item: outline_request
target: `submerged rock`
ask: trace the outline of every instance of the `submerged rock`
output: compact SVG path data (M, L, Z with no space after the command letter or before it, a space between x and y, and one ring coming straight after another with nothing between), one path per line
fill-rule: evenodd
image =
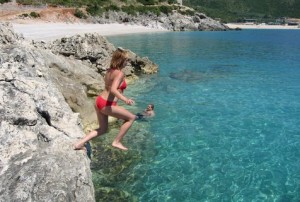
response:
M207 79L208 75L205 74L205 72L197 72L190 70L184 70L184 71L172 73L170 73L170 78L178 80L183 80L181 81L189 82L202 81L206 79Z
M100 201L125 201L123 202L132 201L138 201L137 197L132 196L131 194L125 191L124 191L117 189L109 187L98 187L100 188L96 188L96 198Z
M158 154L155 148L155 140L145 127L147 127L147 123L135 123L130 130L130 134L124 138L124 145L130 145L130 150L126 152L121 151L117 149L111 149L110 145L117 133L119 129L112 129L109 133L94 140L92 146L93 150L93 154L91 166L93 173L93 180L95 187L95 192L96 198L100 201L138 201L136 196L127 189L126 191L120 190L119 184L123 184L126 180L128 184L135 182L136 178L145 174L146 170L135 173L132 170L139 161L152 161L154 156ZM118 122L114 124L119 124Z
M231 74L231 68L236 67L236 65L212 65L208 70L204 71L187 70L186 68L185 70L178 72L174 72L170 73L169 77L173 79L180 80L186 82L192 82L190 83L197 82L201 82L219 78L223 78Z

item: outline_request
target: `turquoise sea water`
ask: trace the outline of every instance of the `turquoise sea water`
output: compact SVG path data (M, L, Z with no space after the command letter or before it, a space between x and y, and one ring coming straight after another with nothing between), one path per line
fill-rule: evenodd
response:
M155 104L156 117L148 123L151 137L155 144L144 151L153 154L130 168L127 175L134 176L134 180L119 182L116 186L138 197L138 201L263 201L300 201L300 30L244 30L242 31L216 32L183 32L117 36L107 38L115 45L130 49L139 55L147 56L161 68L157 75L147 76L139 81L141 85L130 86L126 93L135 99L138 107L142 110L150 101ZM125 145L132 147L133 142Z

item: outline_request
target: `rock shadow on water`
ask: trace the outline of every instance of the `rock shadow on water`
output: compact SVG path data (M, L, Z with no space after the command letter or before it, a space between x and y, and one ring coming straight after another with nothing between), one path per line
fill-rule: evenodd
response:
M223 74L227 75L228 74L232 74L234 69L235 68L239 66L236 64L214 64L216 65L211 65L209 69L212 71L210 72L213 72L217 74Z
M170 73L170 78L186 82L190 83L194 82L203 81L207 79L207 75L205 75L205 72L198 72L190 70L184 70L180 72L174 72Z
M196 70L184 69L183 71L170 73L169 77L178 80L183 81L188 83L205 82L216 79L225 78L231 75L232 73L232 68L236 67L238 65L233 65L229 64L227 65L214 65L210 66L207 70Z

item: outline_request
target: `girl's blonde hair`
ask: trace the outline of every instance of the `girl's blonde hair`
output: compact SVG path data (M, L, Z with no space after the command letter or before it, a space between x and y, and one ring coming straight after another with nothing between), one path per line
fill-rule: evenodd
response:
M110 68L115 69L120 69L124 67L124 65L123 65L126 59L127 61L128 57L128 52L122 48L117 48L117 50L113 53L110 65Z

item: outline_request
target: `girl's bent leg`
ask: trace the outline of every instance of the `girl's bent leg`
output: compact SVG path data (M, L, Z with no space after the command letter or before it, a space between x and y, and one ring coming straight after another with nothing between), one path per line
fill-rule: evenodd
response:
M108 128L108 116L104 114L102 114L96 107L96 111L99 124L100 127L97 129L92 131L83 138L78 142L74 145L74 150L80 150L84 147L85 143L92 139L105 133L107 133L106 132Z
M125 121L121 127L119 133L113 142L112 145L113 146L120 149L124 150L128 150L128 148L124 146L121 142L121 141L123 137L127 132L132 125L134 121L135 120L128 120L130 121Z
M98 131L100 128L96 130L91 131L89 134L88 134L82 139L74 145L74 150L80 150L84 147L85 143L97 136L99 135L97 134L101 135L98 132Z
M136 116L130 112L123 108L119 106L114 106L110 107L106 107L100 111L102 112L102 113L124 120L124 122L120 129L120 130L117 136L114 141L113 140L112 146L118 148L122 150L128 150L128 148L124 146L121 142L122 139L132 125L136 118Z

